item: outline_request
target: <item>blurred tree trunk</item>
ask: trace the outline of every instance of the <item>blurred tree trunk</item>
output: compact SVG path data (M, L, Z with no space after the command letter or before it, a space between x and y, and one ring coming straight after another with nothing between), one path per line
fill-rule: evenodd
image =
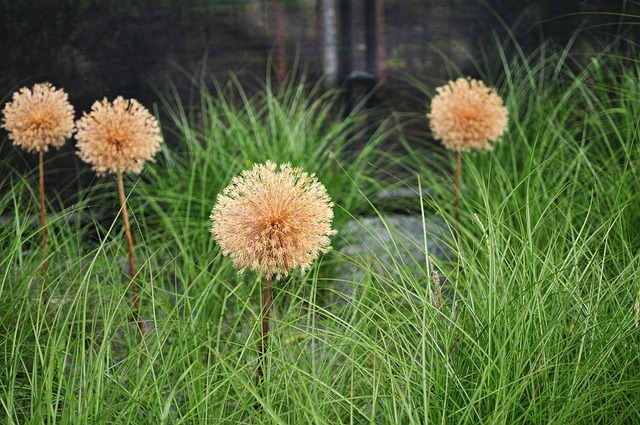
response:
M332 88L336 87L337 83L338 65L336 36L337 32L337 23L335 6L333 0L318 0L321 15L322 43L323 73L325 80L325 87Z
M273 7L275 26L275 59L276 75L279 81L280 82L284 81L286 74L286 61L285 38L285 20L283 4L282 0L273 0Z

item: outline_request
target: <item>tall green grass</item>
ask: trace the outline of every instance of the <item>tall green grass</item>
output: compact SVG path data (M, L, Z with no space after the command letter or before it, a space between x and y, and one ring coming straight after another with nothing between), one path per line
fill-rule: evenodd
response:
M464 157L460 241L453 231L450 163L427 157L414 147L399 161L414 177L403 182L430 194L413 198L413 209L425 220L423 243L413 247L390 226L373 193L385 184L375 173L384 137L402 137L401 132L383 126L369 130L360 115L338 120L337 96L292 83L280 92L269 87L249 96L239 84L210 91L198 81L192 100L170 99L161 107L171 120L162 124L170 143L132 186L130 202L147 334L139 346L130 308L125 245L116 207L111 217L86 219L87 213L113 204L101 193L116 182L104 177L99 189L81 194L73 207L50 200L49 211L58 213L48 223L52 241L48 258L53 301L49 311L41 304L37 223L24 218L36 210L35 175L11 176L11 190L0 195L0 211L14 211L0 229L0 415L4 423L179 423L350 424L501 423L633 423L640 420L640 343L634 308L640 280L637 116L640 66L608 54L580 69L554 55L519 57L505 63L497 81L510 113L510 131L492 153ZM336 203L336 247L304 276L296 275L276 285L264 387L259 391L254 380L260 311L259 286L251 273L238 276L210 239L208 217L218 192L240 171L265 160L289 161L317 174ZM382 242L384 251L355 256L340 252L346 222L363 214L379 214L391 238L369 231ZM431 258L425 248L432 237L426 223L436 214L452 226L439 237L456 253L453 259ZM434 267L446 280L439 286L433 280ZM265 408L254 410L256 399Z
M459 260L455 265L442 265L462 301L461 348L452 360L458 371L453 377L465 378L449 388L442 400L457 406L457 414L435 408L445 418L474 422L630 423L640 419L640 410L633 400L640 387L640 360L634 306L638 292L640 201L638 193L638 94L638 65L632 60L607 54L596 57L587 63L563 63L564 55L548 55L542 50L532 57L518 57L504 64L500 93L505 97L510 116L510 131L493 152L464 157L461 237L459 243L451 239ZM432 171L434 163L428 163L414 150L411 157L419 175L437 194L428 202L452 223L450 190ZM447 161L440 167L449 168L452 164Z

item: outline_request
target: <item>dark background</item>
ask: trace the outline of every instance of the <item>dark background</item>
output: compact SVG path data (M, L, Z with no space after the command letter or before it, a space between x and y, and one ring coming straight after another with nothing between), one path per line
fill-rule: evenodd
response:
M0 5L0 104L4 104L18 88L45 81L66 90L78 115L98 99L121 96L137 99L152 110L160 95L169 95L173 85L185 100L192 86L189 77L203 73L224 84L232 72L247 86L258 85L271 71L268 65L274 44L274 0L3 0ZM463 74L476 75L474 62L481 62L482 51L492 60L497 60L496 40L506 41L510 32L525 52L532 52L544 42L551 49L563 49L572 39L572 53L589 56L617 37L624 37L631 43L638 39L639 4L618 0L381 0L384 22L378 29L384 38L384 80L377 99L395 111L424 109L425 103L406 82L408 76L436 86L454 75L446 65L447 58L459 66ZM298 69L306 69L310 82L322 76L320 0L284 0L285 38L288 67L297 59ZM352 0L353 59L355 68L364 67L364 0ZM50 167L62 180L69 170L82 166L73 154L74 149L72 141L58 153ZM35 156L17 152L0 130L0 155L16 155L16 167L30 168L35 164ZM341 2L335 1L337 11Z
M120 95L137 98L146 104L157 100L152 86L164 92L171 82L182 88L189 83L185 75L193 75L203 70L223 82L232 71L242 79L264 78L273 44L273 1L268 0L3 0L0 10L0 100L4 100L20 87L44 80L65 88L77 110L88 109L95 99ZM542 39L562 48L576 31L581 31L574 48L588 51L593 40L602 38L602 33L632 37L637 34L638 6L621 0L491 0L484 2L473 0L382 0L384 14L385 62L390 82L403 73L419 78L447 79L443 56L448 57L469 73L473 72L472 59L477 57L479 46L493 46L492 34L503 40L509 27L525 50L535 49ZM284 0L285 38L289 64L296 56L314 79L322 74L318 0ZM354 39L353 57L356 67L363 67L363 0L352 0Z

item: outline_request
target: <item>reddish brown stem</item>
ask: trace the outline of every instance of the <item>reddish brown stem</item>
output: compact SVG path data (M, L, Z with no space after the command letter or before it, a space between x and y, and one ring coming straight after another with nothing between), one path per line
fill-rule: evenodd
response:
M144 331L144 324L140 312L140 308L139 289L135 280L137 273L134 260L133 243L130 228L126 203L122 173L120 171L117 176L118 182L118 186L123 218L128 247L130 272L132 277L131 284L131 288L133 295L133 306L134 314L138 329L139 339L141 342Z
M262 321L262 325L261 336L259 344L258 363L256 374L256 380L259 387L261 386L264 380L264 373L263 368L264 358L268 344L268 337L271 302L272 277L268 275L265 279L262 294L262 309L261 313ZM256 402L254 406L257 410L261 408L260 403Z
M50 297L48 288L47 273L46 248L46 218L44 184L44 176L43 153L41 150L39 153L39 185L40 205L41 245L42 271L44 282L44 287L43 291L44 301L48 306Z
M461 152L458 152L457 155L456 169L455 178L454 206L454 216L458 230L458 237L459 239L460 223L459 200L460 196L461 169L462 165L462 156Z

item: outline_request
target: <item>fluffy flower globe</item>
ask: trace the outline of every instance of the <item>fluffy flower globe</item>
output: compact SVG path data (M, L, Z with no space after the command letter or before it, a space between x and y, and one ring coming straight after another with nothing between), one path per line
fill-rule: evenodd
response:
M146 160L151 160L160 148L162 140L157 120L139 103L134 99L127 100L117 96L112 105L106 98L93 104L90 113L85 112L82 118L76 122L77 132L76 136L78 152L78 156L84 161L92 165L92 169L99 174L111 173L140 172Z
M276 163L268 161L264 164L255 164L251 170L247 170L233 179L230 185L219 194L211 215L212 223L211 232L225 255L230 255L236 267L242 272L247 268L260 272L268 278L275 274L277 279L288 274L290 270L298 267L305 272L320 253L330 251L330 236L336 233L330 228L333 217L333 205L324 186L316 180L315 175L309 175L300 168L294 168L288 163L281 165L278 173Z
M68 95L64 90L55 88L49 83L34 84L32 91L25 87L14 93L12 101L7 103L3 109L3 119L2 128L6 129L13 143L31 153L40 152L47 152L50 145L57 148L63 145L67 139L72 136L74 129L74 109L68 101Z
M441 141L446 148L458 152L469 151L473 149L480 149L491 150L492 148L488 141L497 141L507 128L507 111L500 96L482 82L469 78L460 78L436 89L438 94L433 98L431 105L431 112L426 116L430 121L430 127L435 138Z

